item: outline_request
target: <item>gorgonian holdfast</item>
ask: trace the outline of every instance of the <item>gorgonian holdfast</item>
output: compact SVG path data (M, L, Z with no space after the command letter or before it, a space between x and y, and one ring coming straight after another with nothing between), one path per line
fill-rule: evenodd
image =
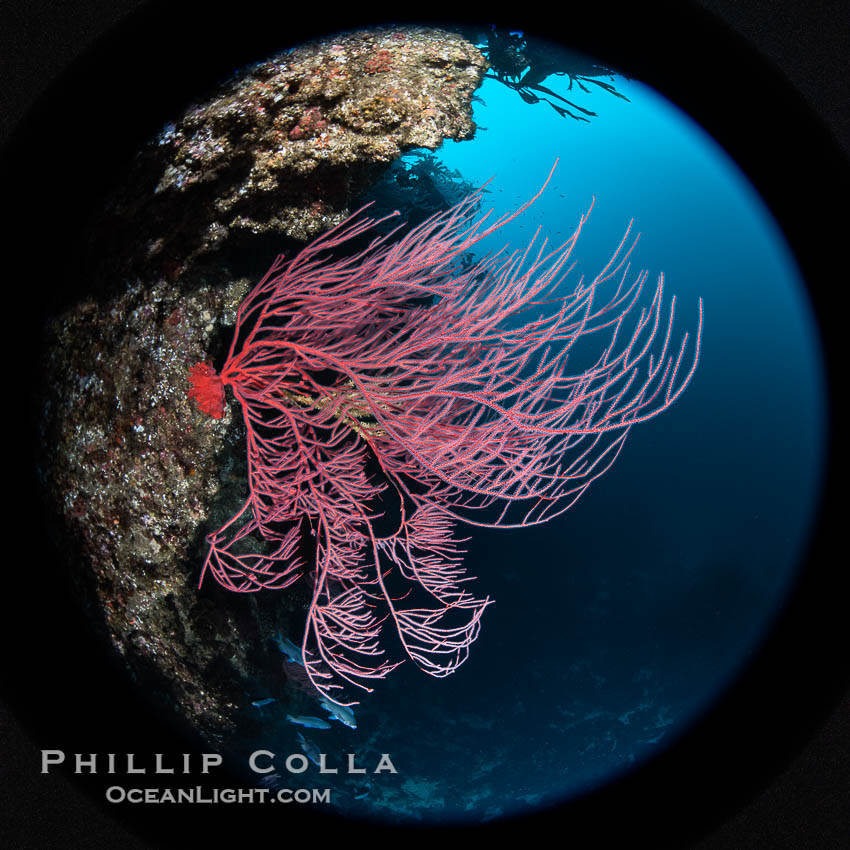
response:
M241 405L247 434L249 494L239 513L212 535L200 580L210 571L220 585L237 592L287 588L304 570L302 537L315 540L314 582L302 646L306 672L320 694L342 705L345 682L370 690L367 681L386 676L399 662L387 661L382 643L385 627L393 625L407 656L433 677L448 676L466 659L489 599L477 599L468 591L454 525L521 527L544 522L568 509L592 481L612 465L631 426L664 411L682 394L698 364L703 318L702 300L692 358L683 366L689 334L671 348L675 297L662 320L663 276L629 332L624 322L641 295L647 272L628 285L631 223L610 261L590 283L581 279L571 295L559 294L569 258L589 211L569 239L552 251L537 232L525 251L500 252L463 266L462 254L524 211L544 192L552 171L540 191L518 209L488 224L491 213L476 217L482 189L393 242L399 227L352 256L331 260L329 253L382 222L354 215L315 240L287 263L281 255L239 307L233 340L220 375L207 363L192 366L191 395L206 414L222 416L227 385ZM606 330L607 343L589 367L570 375L566 368L578 340ZM390 532L376 529L378 499L399 505ZM266 554L244 553L247 536L256 532L268 541Z

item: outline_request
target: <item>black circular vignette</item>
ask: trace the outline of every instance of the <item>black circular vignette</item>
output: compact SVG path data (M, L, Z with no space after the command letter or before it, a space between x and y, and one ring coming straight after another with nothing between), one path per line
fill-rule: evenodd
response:
M8 279L14 282L12 314L38 329L44 317L86 286L72 263L79 235L74 229L98 203L135 150L190 98L250 61L331 30L406 21L403 9L355 8L294 21L290 5L244 1L229 15L193 1L179 4L148 3L124 19L66 71L18 127L1 160L5 202L15 217L6 230ZM809 289L824 342L831 399L836 398L839 312L835 307L850 192L847 161L827 131L785 79L716 19L686 4L584 4L559 18L542 8L507 14L465 3L461 20L452 4L428 4L428 17L415 23L497 23L552 39L562 28L569 45L651 85L691 115L725 147L761 193L792 246ZM831 412L826 482L804 569L786 609L752 665L703 720L667 752L626 777L557 810L473 828L479 834L526 836L557 827L567 840L590 837L599 848L627 840L653 847L688 846L732 816L797 755L835 706L848 684L844 599L838 591L836 483L843 467ZM55 747L70 752L186 752L185 729L157 718L73 604L42 515L34 508L26 511L27 529L9 529L18 539L7 562L3 695L36 748ZM171 847L191 835L194 845L222 846L226 835L263 840L305 827L324 842L341 830L350 839L378 829L275 806L184 806L116 809L100 802L107 781L98 776L70 778L97 801L105 819L119 817L151 846ZM27 388L37 385L40 337L35 333L15 345L12 396L24 404L22 443L12 464L22 463L20 505L39 506L40 498L31 460L36 434ZM62 824L43 811L15 846L53 846ZM46 216L67 223L59 232L38 227ZM59 150L49 127L69 127ZM20 771L37 772L37 764L24 763ZM384 828L400 838L410 829ZM45 290L39 278L55 281ZM212 775L208 787L222 784Z

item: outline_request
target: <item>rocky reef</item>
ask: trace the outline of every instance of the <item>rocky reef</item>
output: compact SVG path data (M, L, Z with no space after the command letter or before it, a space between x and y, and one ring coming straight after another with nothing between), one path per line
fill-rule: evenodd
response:
M188 398L190 366L222 356L240 300L254 283L241 259L260 240L278 239L288 250L345 219L354 203L406 149L438 147L444 138L467 139L475 132L470 102L488 64L477 49L455 32L407 27L347 33L291 49L243 70L172 120L141 150L90 230L90 290L45 327L41 432L45 494L87 610L142 687L208 739L221 742L252 715L251 701L271 697L288 704L308 699L297 687L287 689L283 659L270 639L278 632L296 637L306 592L297 585L283 593L234 595L198 582L206 535L233 514L247 494L244 437L239 407L231 402L220 420L203 415Z
M230 237L271 232L305 241L341 221L351 212L350 205L406 148L437 148L444 139L469 139L476 129L471 117L471 99L488 65L476 47L453 32L415 28L395 28L340 34L332 40L308 44L270 58L234 75L221 89L168 124L137 157L131 176L106 213L103 228L122 248L119 254L146 266L160 262L172 270L218 248Z

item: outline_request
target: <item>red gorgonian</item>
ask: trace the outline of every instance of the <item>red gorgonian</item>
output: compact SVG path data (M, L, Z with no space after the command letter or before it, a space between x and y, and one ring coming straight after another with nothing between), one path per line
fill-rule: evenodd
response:
M675 300L662 318L663 274L651 299L627 328L626 319L638 302L648 273L628 284L629 229L603 271L565 296L561 293L569 259L587 215L563 244L550 251L546 240L510 254L504 250L470 264L461 260L471 247L526 210L547 186L551 172L540 192L514 212L488 224L490 213L476 217L481 190L394 241L398 228L352 256L333 260L328 254L379 223L355 215L317 239L286 263L281 255L241 304L229 353L219 376L208 363L191 367L192 397L212 417L223 411L225 384L241 405L247 433L249 495L238 513L210 537L201 582L208 570L221 585L238 593L285 588L306 571L304 540L314 541L315 569L302 650L307 675L321 694L344 705L346 682L363 688L401 663L385 658L384 630L394 629L407 656L433 677L447 676L466 659L489 599L477 599L468 591L454 525L518 527L542 523L564 512L616 459L630 427L665 410L679 397L697 368L703 317L702 301L692 355L685 364L688 333L677 348L671 345ZM571 373L567 367L579 340L602 332L606 342L590 366ZM244 552L252 532L267 540L264 553Z

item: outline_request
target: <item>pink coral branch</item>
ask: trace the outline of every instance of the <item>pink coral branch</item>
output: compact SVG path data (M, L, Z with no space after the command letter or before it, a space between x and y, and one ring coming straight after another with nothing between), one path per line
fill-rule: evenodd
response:
M466 590L461 549L451 535L455 520L478 526L519 527L545 522L562 513L616 460L630 428L670 407L691 381L699 359L703 321L702 302L694 341L686 333L677 349L672 344L675 298L664 316L663 276L628 332L627 321L641 297L647 276L643 271L628 285L631 224L608 263L591 282L580 280L571 294L562 294L572 252L589 211L566 241L553 249L537 232L523 252L498 251L463 268L460 257L532 205L549 182L551 173L538 193L515 211L490 221L491 213L475 217L482 190L399 237L400 227L342 260L330 256L381 223L356 214L310 244L288 263L280 256L239 308L233 340L220 376L207 363L192 367L193 399L210 415L218 414L224 385L241 404L247 432L250 494L240 513L209 538L210 551L204 566L222 586L238 592L285 588L304 571L298 552L303 531L315 538L315 578L302 649L307 675L320 693L341 704L346 683L370 690L367 682L385 677L399 663L385 658L385 630L392 625L407 656L432 676L447 676L465 660L490 599L477 600ZM376 535L374 505L395 498L399 515L397 529L383 537ZM586 368L570 369L580 341L607 335L596 359ZM268 554L236 554L252 533L271 542Z

